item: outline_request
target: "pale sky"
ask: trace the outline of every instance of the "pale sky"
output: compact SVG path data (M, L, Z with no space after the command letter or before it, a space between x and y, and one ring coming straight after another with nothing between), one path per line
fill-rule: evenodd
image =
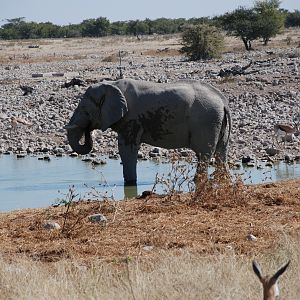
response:
M58 25L71 24L77 24L81 22L85 19L101 17L107 17L110 21L141 20L147 18L154 19L162 17L171 18L181 18L203 17L207 16L212 17L235 9L240 6L249 7L253 7L254 0L104 0L9 0L0 0L0 25L7 22L4 20L19 17L25 17L25 21L45 22L48 21ZM281 0L281 7L293 11L296 9L300 10L300 0Z

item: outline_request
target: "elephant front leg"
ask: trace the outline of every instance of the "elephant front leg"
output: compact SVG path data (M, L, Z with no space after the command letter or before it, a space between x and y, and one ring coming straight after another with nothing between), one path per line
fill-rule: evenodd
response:
M137 170L136 172L137 162L138 146L134 144L129 144L121 137L123 136L119 136L118 141L119 152L121 157L121 159L123 166L123 170L124 184L128 186L131 185L136 185L137 183Z

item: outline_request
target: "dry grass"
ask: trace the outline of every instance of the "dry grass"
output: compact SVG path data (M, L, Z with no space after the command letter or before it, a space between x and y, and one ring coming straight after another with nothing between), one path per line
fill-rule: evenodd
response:
M161 252L149 258L145 257L126 258L109 262L97 260L88 265L84 265L79 262L63 260L51 265L20 259L14 263L0 259L0 275L1 299L137 299L245 299L262 299L262 288L251 267L251 257L239 256L229 250L225 253L212 256L203 256L183 250L170 252ZM282 239L280 247L264 255L258 257L264 272L273 273L290 258L292 262L288 270L280 279L280 284L282 299L291 300L299 299L300 286L298 281L300 277L300 239Z
M284 299L298 299L300 288L298 281L300 274L300 200L299 179L280 183L251 186L245 186L240 183L232 184L211 184L194 194L174 194L164 197L151 194L145 197L123 201L80 201L69 207L67 218L65 207L53 207L45 209L31 209L1 214L0 229L0 246L1 250L0 271L0 281L1 295L2 299L205 299L260 299L262 286L251 269L251 261L254 257L262 265L264 273L272 273L288 260L292 262L290 267L280 280ZM88 222L87 215L101 211L107 218L106 226ZM62 224L66 219L65 230L47 230L42 226L47 219ZM249 233L257 237L256 241L246 240Z
M132 199L125 201L96 201L75 203L69 211L65 231L48 231L43 228L43 224L48 220L52 220L62 225L65 218L66 207L51 207L47 209L33 209L1 214L0 227L0 242L1 252L4 257L12 258L25 254L28 258L45 262L51 262L69 258L84 261L91 261L98 258L109 260L129 255L136 257L142 254L149 256L164 250L175 250L182 249L196 253L208 254L223 253L230 248L236 253L250 255L266 252L269 248L274 246L283 232L291 236L300 229L300 197L299 180L256 186L252 186L208 188L204 194L191 198L191 194L177 194L165 197L148 196L144 199ZM100 212L108 218L107 226L102 226L89 222L85 216ZM247 237L250 233L257 237L257 242L248 242ZM145 246L150 246L154 249L149 252L143 250Z
M141 54L153 57L165 57L182 55L178 52L181 47L180 42L180 34L171 35L144 36L139 41L136 37L130 36L113 36L98 38L87 38L55 39L29 40L0 41L0 64L26 64L46 62L55 62L71 60L84 59L91 57L100 57L100 62L104 58L103 62L117 62L116 55L111 55L111 53L117 53L123 51L130 53L131 59ZM289 48L299 46L299 29L289 29L272 39L267 47L263 46L262 42L258 41L253 42L253 49L267 50L272 47ZM225 36L225 47L224 52L236 53L245 52L244 46L241 40L237 38ZM39 48L35 49L28 48L29 45L39 45ZM290 44L287 43L287 37L290 41Z

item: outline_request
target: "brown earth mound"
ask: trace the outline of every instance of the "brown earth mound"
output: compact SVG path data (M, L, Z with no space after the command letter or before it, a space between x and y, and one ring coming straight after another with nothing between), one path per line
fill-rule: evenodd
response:
M292 235L299 233L300 227L300 180L253 186L242 186L231 188L213 188L197 195L189 194L183 194L163 197L154 195L149 195L139 199L132 199L124 201L80 201L73 204L67 212L67 207L52 207L45 209L30 209L1 214L0 229L0 244L2 256L12 258L24 254L31 259L49 262L67 258L79 259L86 261L97 258L108 260L131 256L146 255L152 255L161 250L171 250L184 249L203 254L221 252L231 249L238 253L249 254L260 253L269 250L276 245L279 237L282 233ZM101 213L108 219L105 224L93 223L88 220L87 216L95 213ZM58 230L48 230L44 228L44 223L49 220L59 223L62 228ZM255 236L257 240L248 240L249 235Z

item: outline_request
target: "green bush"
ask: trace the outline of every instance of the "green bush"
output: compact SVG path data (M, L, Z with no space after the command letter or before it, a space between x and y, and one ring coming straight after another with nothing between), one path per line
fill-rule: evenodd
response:
M190 60L194 61L202 59L208 59L220 57L223 49L224 43L224 38L221 32L214 26L206 24L199 25L190 25L185 28L182 33L182 45L181 52L185 54Z

